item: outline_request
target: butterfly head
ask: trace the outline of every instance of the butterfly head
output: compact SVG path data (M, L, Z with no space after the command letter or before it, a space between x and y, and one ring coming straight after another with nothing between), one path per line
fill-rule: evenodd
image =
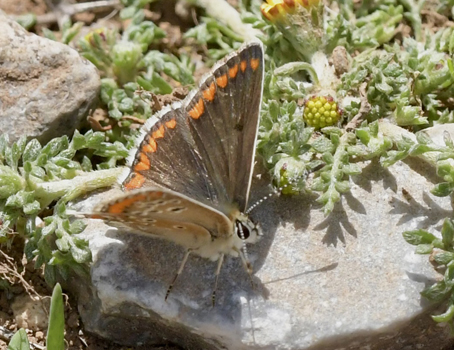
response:
M247 248L246 244L252 244L257 242L262 234L261 230L258 224L256 224L245 214L238 212L236 216L235 215L234 227L233 244L234 248L233 249L241 258L245 267L249 274L253 273L252 272L252 266L249 259Z
M235 234L238 239L245 243L250 244L256 243L261 235L262 235L261 230L258 224L254 223L246 214L240 213L237 217L235 221Z

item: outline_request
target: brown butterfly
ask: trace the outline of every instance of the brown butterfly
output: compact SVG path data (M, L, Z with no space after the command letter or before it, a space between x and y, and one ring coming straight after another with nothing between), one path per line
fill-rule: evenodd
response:
M264 71L263 49L261 42L252 42L245 45L216 64L209 74L203 78L198 88L190 93L184 100L165 108L147 121L129 158L129 167L120 181L125 193L116 198L100 205L88 217L106 220L112 225L138 234L155 236L175 242L186 248L187 252L179 269L166 294L167 298L175 280L181 272L190 252L217 262L216 282L225 254L240 256L249 271L250 267L245 244L256 242L260 233L258 228L245 214L249 197L259 119Z

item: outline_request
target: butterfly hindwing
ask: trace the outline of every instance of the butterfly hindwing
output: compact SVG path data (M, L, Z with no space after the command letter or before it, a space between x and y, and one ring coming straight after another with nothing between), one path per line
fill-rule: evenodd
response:
M185 196L166 189L153 187L147 187L127 192L103 204L94 210L90 217L108 221L114 226L127 229L133 232L145 235L153 235L173 241L189 249L196 249L208 245L214 236L218 238L229 236L232 231L232 223L225 215Z

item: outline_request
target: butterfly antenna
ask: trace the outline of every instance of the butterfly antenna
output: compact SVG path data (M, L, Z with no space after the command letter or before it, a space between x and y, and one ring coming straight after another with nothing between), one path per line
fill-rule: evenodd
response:
M221 254L218 260L218 263L215 275L215 281L214 288L212 294L212 307L214 307L215 306L216 294L218 279L220 272L224 259L224 254Z
M270 198L274 195L278 195L279 196L283 189L284 189L290 186L296 182L296 179L289 181L289 183L282 186L274 189L274 190L263 197L257 201L247 209L245 213L246 215L250 214L250 212L265 201Z
M168 297L169 296L176 281L182 272L186 263L191 252L191 250L187 250L178 270L171 283L168 288L166 292L165 299L166 302Z
M265 201L270 198L274 195L280 195L282 191L283 190L293 185L302 178L306 178L309 174L310 173L319 170L319 166L315 168L310 171L305 171L302 175L289 179L287 184L286 184L274 189L274 190L257 201L246 210L245 213L247 215L254 209Z

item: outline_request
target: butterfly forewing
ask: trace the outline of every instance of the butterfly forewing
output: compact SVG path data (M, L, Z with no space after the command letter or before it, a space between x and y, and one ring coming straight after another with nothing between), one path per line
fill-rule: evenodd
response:
M207 171L217 196L218 209L225 212L231 209L222 205L235 203L242 212L246 209L252 170L262 91L263 69L263 57L262 48L259 43L251 43L223 60L215 66L212 72L201 84L200 89L192 95L186 108L189 116L189 128L201 156L205 161Z
M207 173L205 166L188 131L186 113L183 107L178 105L167 109L160 113L159 117L154 117L145 126L146 130L135 153L131 169L123 183L123 187L127 190L157 186L170 189L188 196L203 203L208 203L213 194L212 186L206 175Z
M262 91L263 69L263 51L260 43L250 43L217 64L209 75L202 80L199 89L193 92L182 102L164 110L156 117L146 123L141 140L131 162L131 169L122 184L126 191L156 185L173 190L220 211L230 217L231 211L235 209L244 210L247 204L254 154Z

